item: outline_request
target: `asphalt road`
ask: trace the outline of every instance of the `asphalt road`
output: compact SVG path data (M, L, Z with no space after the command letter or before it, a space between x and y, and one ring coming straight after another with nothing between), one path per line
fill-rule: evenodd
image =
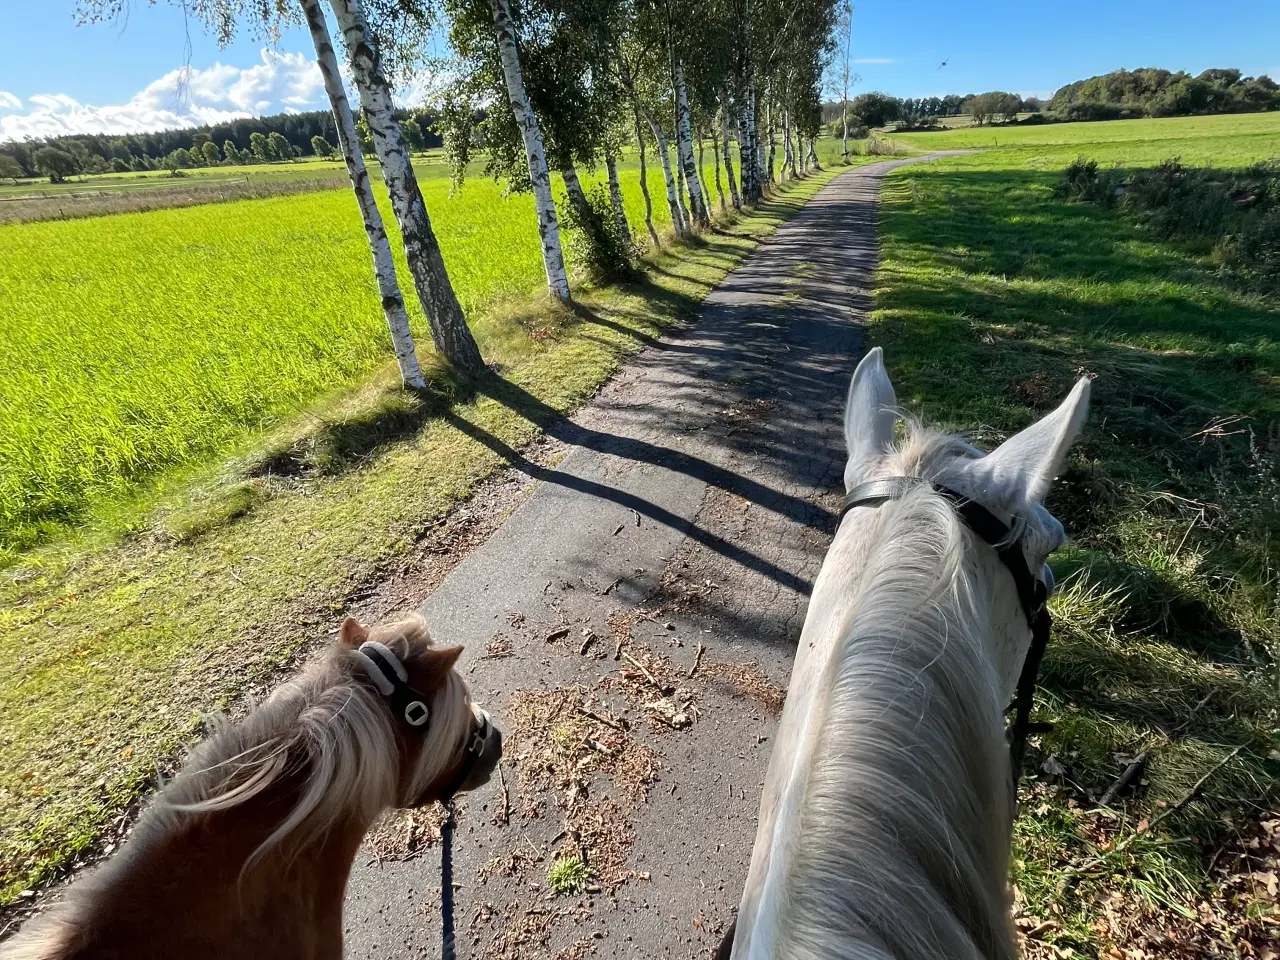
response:
M864 342L861 326L877 261L876 206L881 176L914 158L858 167L835 179L707 297L701 320L650 345L577 416L547 429L567 455L550 468L481 435L537 483L522 505L442 583L421 608L438 639L467 645L461 668L508 737L504 776L462 801L454 858L458 957L706 957L734 912L745 876L772 733L809 593L834 527L843 462L840 417L844 392ZM346 905L346 954L362 958L433 958L440 955L439 854L428 815L388 823L357 861ZM553 893L547 871L565 856L585 861L576 892ZM535 400L513 393L508 402L529 405Z

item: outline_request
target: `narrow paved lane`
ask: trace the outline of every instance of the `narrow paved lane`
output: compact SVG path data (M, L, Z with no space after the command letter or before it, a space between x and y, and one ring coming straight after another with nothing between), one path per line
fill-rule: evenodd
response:
M876 208L880 177L907 159L853 169L828 185L709 296L699 322L646 348L580 415L548 430L569 452L553 470L502 451L541 483L499 530L455 569L422 608L439 639L468 645L462 668L508 735L505 789L496 781L463 801L455 853L458 957L705 957L737 905L774 726L809 591L833 529L843 463L839 419L844 390L861 349L861 329L877 259ZM364 958L427 958L439 956L439 852L428 817L399 817L380 829L357 862L347 902L347 955ZM547 874L558 857L586 861L577 892L555 894ZM506 402L527 406L535 401L514 392ZM571 887L576 866L557 871Z

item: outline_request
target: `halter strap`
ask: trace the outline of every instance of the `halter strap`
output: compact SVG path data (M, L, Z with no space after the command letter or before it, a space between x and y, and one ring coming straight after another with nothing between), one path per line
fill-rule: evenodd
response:
M382 695L390 700L396 712L408 726L425 734L430 720L430 712L427 706L407 683L408 672L398 657L385 645L376 641L365 641L354 653L372 682Z
M947 487L931 483L920 477L885 477L858 485L845 496L837 523L852 509L863 506L878 506L888 501L900 499L923 486L928 486L952 503L963 522L974 534L996 550L998 557L1013 577L1023 612L1029 627L1033 630L1048 598L1048 587L1029 570L1026 559L1012 528L979 503Z

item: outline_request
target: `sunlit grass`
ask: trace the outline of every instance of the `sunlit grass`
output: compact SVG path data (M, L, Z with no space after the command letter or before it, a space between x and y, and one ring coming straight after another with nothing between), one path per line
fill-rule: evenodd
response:
M372 277L367 246L350 193L333 191L89 219L0 227L0 340L0 550L28 545L168 469L199 461L271 425L332 389L365 376L388 356L389 344ZM452 195L446 179L423 180L423 189L454 285L485 355L501 357L500 335L479 311L498 300L529 295L544 283L531 198L507 195L492 180L474 180ZM431 345L397 245L397 255L419 345L429 355ZM641 222L638 176L627 173L626 204L635 224ZM669 223L664 204L654 209L657 224ZM394 222L379 187L387 223ZM651 188L662 197L659 174Z

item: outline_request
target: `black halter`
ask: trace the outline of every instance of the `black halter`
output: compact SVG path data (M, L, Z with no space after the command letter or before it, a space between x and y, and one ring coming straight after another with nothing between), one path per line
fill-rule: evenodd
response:
M925 483L950 502L963 522L974 534L992 547L1013 578L1023 612L1032 634L1032 641L1023 665L1012 705L1013 719L1008 732L1012 775L1015 786L1020 776L1027 738L1031 734L1049 729L1047 724L1031 724L1030 717L1039 668L1050 636L1051 618L1047 605L1049 590L1046 584L1029 570L1020 540L1015 538L1013 529L980 504L951 489L914 477L891 477L860 484L845 496L837 523L853 508L861 506L878 506L890 500L898 500Z

